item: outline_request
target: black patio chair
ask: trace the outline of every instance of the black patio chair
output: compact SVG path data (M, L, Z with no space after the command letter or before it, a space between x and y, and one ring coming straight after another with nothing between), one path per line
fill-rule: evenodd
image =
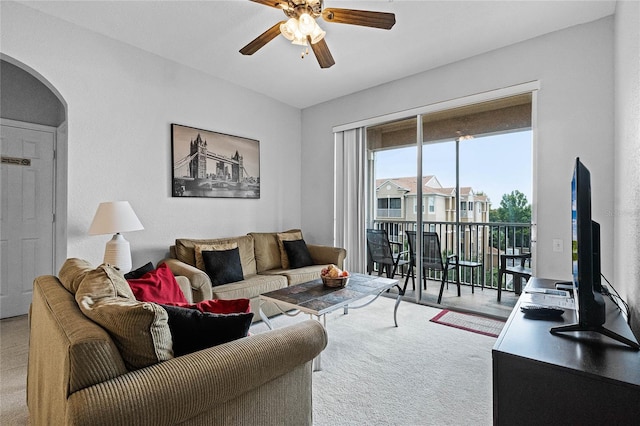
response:
M426 270L442 271L441 285L437 302L439 304L441 303L444 287L448 279L448 273L451 269L456 271L456 280L458 295L461 297L458 262L458 256L454 254L446 256L446 261L443 261L439 237L437 233L433 232L423 232L422 248L423 268L423 287L426 291ZM403 292L405 291L408 283L409 275L411 275L414 291L415 289L415 277L414 268L416 265L416 231L406 231L407 237L409 244L410 260L409 271L405 280Z
M387 278L394 278L398 268L410 262L401 258L407 254L407 251L402 251L402 247L400 243L389 241L386 231L381 229L367 229L367 241L368 259L367 270L370 275L372 272L374 263L378 263L378 276L385 270ZM395 255L391 247L392 244L399 247Z
M522 288L522 280L527 280L531 277L532 273L530 265L532 253L526 253L524 254L500 254L500 267L498 277L498 285L497 302L501 301L501 295L503 283L503 278L505 274L511 274L513 277L513 285L514 293L520 295Z

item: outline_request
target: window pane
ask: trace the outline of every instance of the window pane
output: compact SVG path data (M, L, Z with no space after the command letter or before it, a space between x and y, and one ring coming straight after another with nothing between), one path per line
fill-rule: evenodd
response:
M465 187L471 188L472 192L468 200L469 219L475 222L489 222L489 209L494 210L500 208L502 197L516 191L523 193L528 203L532 202L532 167L531 144L532 134L530 130L494 135L480 135L468 140L460 141L460 184L461 190ZM479 215L473 218L474 204Z

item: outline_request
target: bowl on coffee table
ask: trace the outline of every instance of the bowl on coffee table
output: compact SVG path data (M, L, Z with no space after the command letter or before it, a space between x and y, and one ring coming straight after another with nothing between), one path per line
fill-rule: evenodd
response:
M324 285L328 287L336 288L340 288L345 287L348 283L349 279L348 275L347 277L338 277L334 278L323 276L321 278Z

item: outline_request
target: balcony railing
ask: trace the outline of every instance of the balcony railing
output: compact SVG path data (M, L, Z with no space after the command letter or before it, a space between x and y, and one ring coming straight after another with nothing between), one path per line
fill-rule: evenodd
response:
M377 211L377 217L384 218L401 218L402 216L402 210L400 209L384 209L378 208Z
M444 255L457 253L461 261L481 262L484 273L480 278L475 277L475 284L497 289L498 285L498 272L500 264L500 254L526 253L530 252L531 242L531 224L525 223L488 223L464 222L457 225L451 222L423 222L422 226L424 232L435 232L440 236L441 248ZM413 231L417 229L416 222L408 221L374 220L374 228L386 230L390 240L401 244L403 251L409 251L405 230ZM460 280L462 284L470 285L474 274L468 267L460 267ZM427 278L432 279L439 279L439 273L429 270ZM507 281L506 291L513 291L512 285ZM451 280L456 276L452 275Z

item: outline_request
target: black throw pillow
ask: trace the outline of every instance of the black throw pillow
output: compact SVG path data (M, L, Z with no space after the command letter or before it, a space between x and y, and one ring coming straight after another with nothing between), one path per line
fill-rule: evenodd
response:
M290 266L293 269L313 265L313 261L306 245L305 241L301 239L302 240L282 241L289 260Z
M124 278L128 280L131 279L138 279L143 277L146 273L154 271L155 269L152 263L148 261L148 263L135 270L133 270L125 274L124 273Z
M247 336L253 317L253 313L223 314L204 313L194 309L165 305L160 305L168 312L168 325L172 336L174 356L179 356L238 339Z
M212 286L216 286L228 283L240 281L244 279L238 248L218 251L202 251L202 255L206 273L211 278Z

